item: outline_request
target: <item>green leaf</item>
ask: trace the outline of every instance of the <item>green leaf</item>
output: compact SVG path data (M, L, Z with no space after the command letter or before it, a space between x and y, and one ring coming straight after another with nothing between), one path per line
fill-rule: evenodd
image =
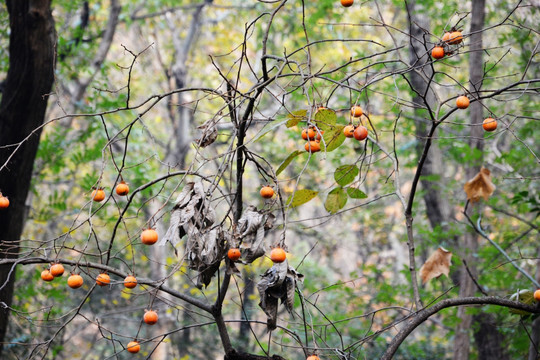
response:
M290 128L297 125L300 121L306 118L307 114L307 110L296 110L298 111L294 111L287 115L288 120L289 119L286 123L286 128Z
M350 187L348 188L347 189L347 193L349 196L350 197L354 199L363 199L367 198L367 195L362 191L356 188Z
M287 122L289 122L287 120L283 120L276 123L277 122L271 122L266 125L261 129L259 133L253 141L255 141L255 142L260 140L267 134L273 130L277 128Z
M326 130L323 136L323 141L320 142L321 147L321 151L331 152L336 149L344 142L346 138L343 132L343 128L345 127L340 125L332 128L330 130Z
M337 116L334 110L326 108L316 111L314 118L314 122L319 129L325 131L330 130L334 128L337 120Z
M292 207L296 207L306 203L313 199L313 198L317 196L318 192L319 191L315 191L307 189L303 189L296 191L293 195L289 196L289 197L286 203L286 204L291 206Z
M304 152L299 150L297 150L292 153L281 163L276 172L276 176L280 174L292 161L293 159Z
M339 187L331 190L328 196L324 205L326 210L330 213L335 214L346 205L348 198L343 188Z
M531 290L525 289L518 291L510 296L510 300L520 302L529 305L533 305L531 304L535 303L534 294ZM529 315L530 313L526 311L517 309L509 308L509 312L516 314L526 316L524 315Z
M337 168L334 174L334 178L337 183L341 186L344 186L352 182L356 177L359 173L359 170L357 166L353 165L344 165Z

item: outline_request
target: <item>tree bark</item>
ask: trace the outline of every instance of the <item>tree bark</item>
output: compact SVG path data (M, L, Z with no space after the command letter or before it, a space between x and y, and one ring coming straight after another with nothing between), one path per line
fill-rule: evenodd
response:
M477 326L474 336L478 352L478 360L490 360L494 359L501 360L510 360L510 359L501 346L504 339L502 334L496 329L496 318L492 314L486 313L481 313L473 317L473 321Z
M417 154L419 158L423 150L423 141L428 133L428 124L432 123L429 114L429 108L434 102L434 95L429 86L429 80L433 75L433 69L429 64L430 58L426 50L423 40L430 28L430 20L419 4L414 0L408 2L409 27L410 39L409 55L410 64L417 69L410 71L410 84L415 92L412 100L414 108L414 114L416 130L416 134L419 140L417 148ZM437 183L427 177L433 175L440 176L443 169L441 151L437 145L433 144L422 168L420 184L424 190L423 198L425 203L427 216L432 229L445 224L448 213L444 208L445 201L443 201Z
M49 0L6 0L10 21L9 68L0 104L0 169L0 188L3 194L10 198L10 207L0 212L0 227L2 234L0 241L0 260L17 257L20 249L20 239L27 211L26 200L30 187L33 167L41 132L38 128L43 122L47 106L47 101L54 79L56 33ZM12 303L15 272L12 265L2 265L0 271L0 355L2 350L8 324L9 308Z
M469 63L470 85L469 89L471 96L475 98L479 96L478 92L482 86L483 76L483 55L482 30L484 25L485 13L485 0L472 1L471 22L470 29L469 46L470 52ZM453 360L465 360L469 359L470 339L469 332L471 328L472 320L471 314L468 314L465 307L458 309L457 317L461 320L457 326L454 344L455 351ZM460 249L467 249L461 256L466 260L472 275L476 277L476 261L474 256L478 247L478 235L472 230L464 234L463 244ZM460 271L460 297L466 297L474 295L476 287L469 273L463 267ZM471 126L469 144L470 148L482 152L484 146L483 135L483 130L481 126ZM470 114L470 124L480 124L483 119L483 109L480 102L472 102L469 108ZM480 170L483 160L483 156L466 165L466 179L472 179ZM470 213L474 207L470 205L468 212Z

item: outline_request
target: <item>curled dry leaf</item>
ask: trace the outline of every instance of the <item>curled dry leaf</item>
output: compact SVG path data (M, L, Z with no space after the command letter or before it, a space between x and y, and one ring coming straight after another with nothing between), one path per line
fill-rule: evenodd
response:
M164 245L168 240L174 247L187 234L187 239L185 253L190 268L199 272L197 283L197 287L207 286L210 282L212 277L219 267L222 258L225 251L225 243L227 235L220 226L214 226L215 219L216 215L204 190L202 183L197 183L189 182L184 188L176 200L176 203L172 210L169 229L159 244Z
M249 205L238 222L238 236L241 242L240 248L242 253L243 262L250 263L265 254L264 241L265 230L267 230L273 227L273 223L275 218L273 214L266 214L262 211L258 211L255 206Z
M452 253L449 251L441 247L440 247L433 253L432 253L420 270L420 275L423 284L432 279L433 278L437 278L443 274L448 277L449 273L449 269L451 265L451 261Z
M201 135L200 138L196 139L196 142L198 146L203 147L203 148L208 146L214 142L217 138L218 134L217 126L212 122L208 122L198 127L201 131Z
M478 174L474 178L470 180L464 185L464 189L467 195L467 199L474 203L475 202L479 201L482 196L486 202L494 191L496 187L492 182L490 172L488 169L482 168Z
M296 285L298 281L303 281L303 275L296 272L294 268L288 265L287 261L280 263L276 263L262 275L262 277L257 286L260 296L260 306L264 311L267 316L267 326L269 330L275 330L277 323L278 301L281 300L288 312L292 315L293 313L294 296Z

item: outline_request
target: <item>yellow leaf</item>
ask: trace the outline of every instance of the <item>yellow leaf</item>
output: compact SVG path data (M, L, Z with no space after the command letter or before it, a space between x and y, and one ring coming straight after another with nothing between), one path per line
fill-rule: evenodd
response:
M451 252L441 247L440 247L433 253L432 253L420 270L420 275L423 284L433 278L437 278L443 274L448 277L452 254Z
M464 185L464 189L467 195L467 199L474 203L478 201L482 197L486 202L492 194L496 187L491 181L491 177L489 169L482 168L478 174L474 178L470 180Z

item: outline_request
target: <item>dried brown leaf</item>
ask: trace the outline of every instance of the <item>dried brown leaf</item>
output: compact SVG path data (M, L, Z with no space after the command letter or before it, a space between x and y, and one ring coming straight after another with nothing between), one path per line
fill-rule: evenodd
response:
M296 272L296 270L288 265L287 261L275 264L263 274L261 279L257 285L261 300L259 305L264 311L267 316L267 325L269 330L275 329L276 325L278 306L278 300L281 300L287 310L292 314L294 299L294 292L297 282L303 280L303 275Z
M441 247L440 247L433 253L432 253L420 270L420 275L423 284L432 279L433 278L437 278L443 274L448 277L451 264L451 260L452 254L451 252Z
M474 178L470 180L464 185L464 189L467 195L467 199L474 203L478 201L483 197L486 202L494 191L496 187L492 182L490 172L488 169L482 168L478 174Z

